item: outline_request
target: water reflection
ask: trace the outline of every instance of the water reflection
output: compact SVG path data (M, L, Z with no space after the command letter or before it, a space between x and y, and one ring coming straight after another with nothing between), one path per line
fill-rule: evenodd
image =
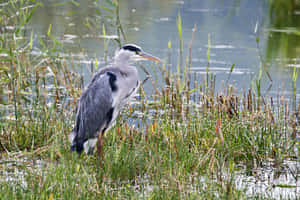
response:
M278 170L272 166L272 161L264 163L264 168L260 168L252 171L255 176L244 176L245 172L242 165L240 171L235 172L235 174L230 174L225 170L221 172L223 179L229 182L234 177L234 182L235 188L244 192L252 199L262 199L266 198L277 199L297 199L298 195L299 180L296 177L299 170L296 162L292 161L284 161L283 166L278 175L275 175ZM26 190L30 184L26 178L31 178L32 174L47 174L51 173L51 169L53 168L61 167L64 163L53 163L40 160L34 160L26 157L22 159L13 158L13 159L2 160L1 166L4 170L0 171L0 183L10 183L12 186L19 185ZM125 184L129 188L133 187L135 192L139 193L142 196L149 197L154 188L159 188L160 186L153 182L148 175L136 176L134 184L131 180L125 181L119 181L118 190L122 190ZM187 180L181 183L187 193L200 193L207 188L207 184L213 184L218 183L218 179L209 181L206 177L195 174L190 176L189 180ZM103 188L109 192L116 190L111 183L111 180L103 180ZM168 184L168 179L164 181ZM31 173L27 174L29 170Z
M43 2L43 7L39 7L34 14L30 23L30 25L35 35L44 36L47 34L51 25L51 34L63 44L64 52L72 54L85 52L90 57L99 56L97 57L103 56L103 44L100 39L103 32L102 28L104 24L107 36L105 38L116 39L115 35L109 38L114 29L113 24L114 11L112 6L101 2L90 0L80 0L75 2L65 2L57 3L47 0ZM39 46L38 42L35 46ZM103 9L102 7L106 8L107 10ZM30 33L26 34L30 36Z
M266 31L266 58L268 62L273 63L278 67L286 66L290 67L299 66L300 60L300 23L300 3L297 3L297 1L274 1L270 3L269 14L269 25Z
M187 0L183 1L173 0L155 1L137 0L121 0L120 5L120 18L126 37L126 42L136 43L152 53L167 60L168 54L168 42L172 42L171 55L171 63L174 70L176 70L179 51L179 42L176 21L179 11L182 19L183 43L184 52L188 52L188 45L192 36L192 29L196 23L197 30L193 44L191 65L199 75L198 79L204 79L199 70L199 74L196 69L206 68L207 64L208 35L210 35L211 42L210 51L210 71L216 75L216 91L222 91L222 80L228 79L228 73L219 73L218 69L226 69L230 71L231 66L235 64L234 72L230 78L229 83L241 90L249 88L251 81L256 81L261 60L266 65L273 81L272 89L267 92L270 82L266 75L262 75L262 94L278 96L278 89L291 93L291 71L281 65L286 62L289 67L299 66L300 54L300 48L299 32L297 28L300 24L298 5L278 6L275 1L247 0L240 1L232 0L225 1L213 0ZM93 60L96 56L103 66L104 40L108 41L109 51L109 56L113 55L113 50L118 46L114 41L118 35L115 26L115 15L113 7L106 2L89 0L87 1L81 0L76 3L63 3L59 6L51 1L45 1L43 8L37 10L32 20L31 25L36 34L45 35L52 23L52 34L63 41L65 53L85 55L85 60ZM108 38L100 37L103 33L103 24ZM146 76L141 69L140 74L142 79ZM103 2L108 10L100 8ZM258 47L256 38L260 38ZM300 87L300 81L297 81L297 86ZM82 64L81 68L89 68ZM87 22L92 28L86 27ZM87 81L90 76L86 76Z

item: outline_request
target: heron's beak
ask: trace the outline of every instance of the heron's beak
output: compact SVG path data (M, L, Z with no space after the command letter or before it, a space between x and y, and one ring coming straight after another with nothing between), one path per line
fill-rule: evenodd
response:
M163 61L158 58L147 53L143 52L139 55L142 57L142 58L155 61L157 62L161 62Z

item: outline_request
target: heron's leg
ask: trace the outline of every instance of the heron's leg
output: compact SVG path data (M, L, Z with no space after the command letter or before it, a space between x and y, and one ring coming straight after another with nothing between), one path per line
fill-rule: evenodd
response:
M97 144L97 153L99 158L103 159L103 149L102 149L104 142L104 132L101 133L100 132L98 137Z

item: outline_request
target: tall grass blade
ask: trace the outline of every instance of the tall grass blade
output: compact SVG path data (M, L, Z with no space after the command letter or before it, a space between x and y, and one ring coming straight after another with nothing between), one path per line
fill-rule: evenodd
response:
M183 46L182 31L182 27L181 16L179 12L178 13L177 20L176 20L178 32L179 39L180 45L180 54L179 61L180 65L179 66L180 70L179 74L181 74L183 70Z

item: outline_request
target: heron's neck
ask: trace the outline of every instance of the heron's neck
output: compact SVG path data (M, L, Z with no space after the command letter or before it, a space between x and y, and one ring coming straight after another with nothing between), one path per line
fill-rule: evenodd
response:
M114 58L115 64L117 64L117 66L129 66L131 62L130 61L131 56L132 58L133 53L128 51L121 50L117 52Z
M134 67L130 65L134 62L128 58L130 58L131 57L125 58L127 57L115 57L114 64L123 71L126 71L131 72Z
M125 67L130 66L131 61L128 59L119 58L115 58L114 63L116 63L114 64L118 66Z
M130 65L130 62L124 62L123 60L118 62L116 59L114 64L116 68L117 67L120 70L121 74L128 78L129 77L138 77L138 73L136 68L134 66Z

